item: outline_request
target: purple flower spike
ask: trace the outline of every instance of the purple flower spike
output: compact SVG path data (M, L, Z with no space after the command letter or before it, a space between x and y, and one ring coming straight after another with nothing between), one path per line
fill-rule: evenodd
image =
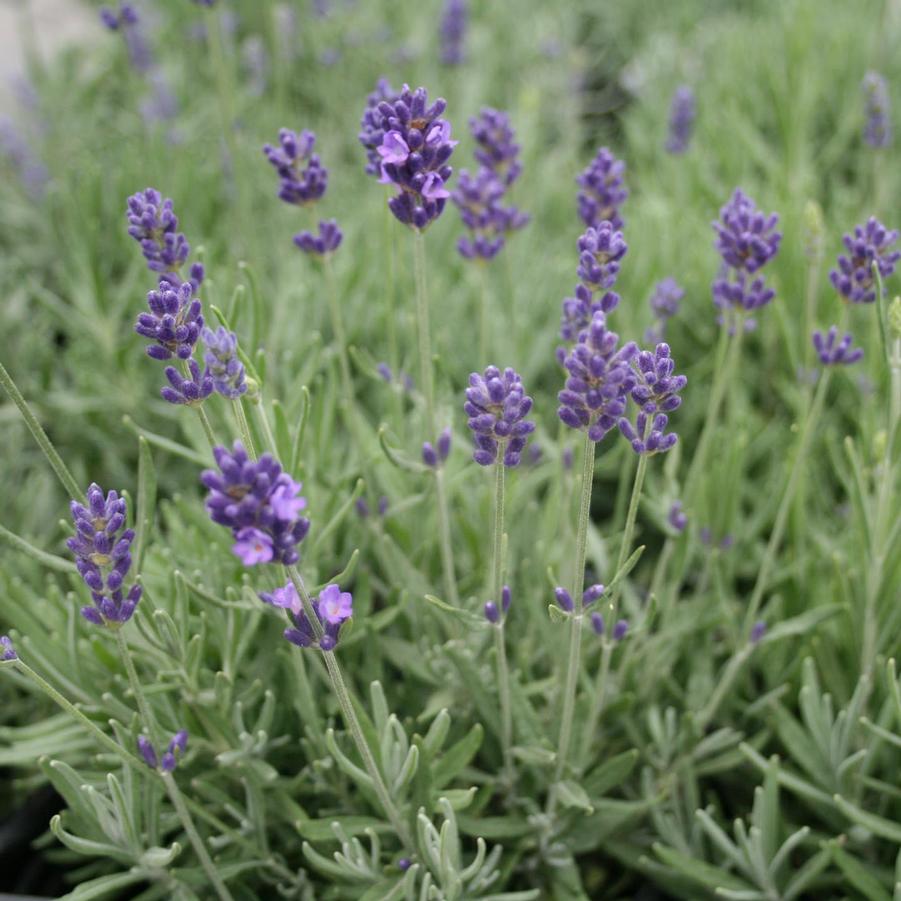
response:
M226 330L222 325L214 332L205 327L201 335L207 349L204 359L215 390L226 398L236 399L246 392L245 369L238 357L237 348L237 338L235 334Z
M483 611L486 620L492 624L497 624L500 619L500 612L496 604L492 601L487 601L484 606Z
M510 587L507 585L503 585L501 597L502 599L502 610L505 615L508 612L512 601L512 595Z
M681 375L674 375L674 365L668 344L659 343L654 353L642 350L633 361L633 368L636 378L631 390L631 396L638 409L634 426L627 418L620 418L618 426L637 454L651 454L668 450L678 441L675 433L665 434L669 413L681 406L681 399L677 394L686 386L687 378Z
M464 61L463 45L467 25L468 9L466 0L445 0L444 9L440 25L441 51L440 57L443 64L453 66L459 65Z
M133 530L125 528L127 510L125 500L114 491L110 491L105 498L98 484L92 482L86 494L87 507L72 499L70 506L76 534L65 543L74 554L77 568L91 593L93 605L82 608L81 613L89 621L97 625L120 625L131 618L142 594L141 586L134 584L123 597L123 585L132 561L130 550L135 534Z
M561 610L565 612L572 612L574 609L574 603L571 595L565 588L557 586L554 592L556 601Z
M213 379L208 368L201 371L197 362L192 358L188 363L190 378L185 377L175 368L171 366L166 367L165 374L170 384L161 388L160 392L163 399L170 403L197 406L212 393L214 385Z
M696 114L696 105L694 93L690 87L683 85L676 88L671 102L669 120L669 133L665 148L667 152L678 155L686 152L692 135Z
M590 614L590 620L592 628L598 636L603 636L605 629L605 624L604 619L601 613L595 611Z
M470 377L470 386L466 391L464 410L469 417L468 424L473 433L475 448L473 460L484 467L502 460L505 467L514 467L518 465L529 434L534 431L535 423L525 419L532 406L532 399L525 394L520 377L513 369L508 368L501 372L497 367L489 366L482 375L473 372Z
M515 134L507 114L493 108L483 108L477 117L470 118L469 125L470 131L478 146L473 155L480 166L493 172L505 186L509 186L518 178L522 171L522 166L519 159L520 145L516 143Z
M166 360L176 357L182 360L189 359L204 326L201 303L194 295L195 289L190 282L174 283L162 278L157 289L148 293L147 302L150 312L140 313L134 328L138 334L155 342L146 347L147 354L156 360Z
M624 619L620 619L614 626L612 634L613 641L621 641L627 634L629 627L628 622Z
M112 31L117 31L120 25L119 17L114 10L108 7L102 7L99 12L99 16L102 23L105 27Z
M17 655L11 639L8 636L4 635L0 637L0 661L5 662L15 660L17 659Z
M447 104L442 98L429 105L427 91L423 88L411 89L406 85L394 100L382 100L371 114L370 133L381 131L383 136L377 151L381 160L381 180L394 185L400 190L388 202L390 210L400 222L419 230L424 229L441 214L450 195L445 186L453 173L448 161L457 142L452 140L450 124L441 117Z
M305 130L298 134L284 127L279 133L279 147L265 144L263 151L270 163L276 170L280 179L278 197L287 203L302 206L319 200L326 192L328 181L328 171L321 163L319 156L313 152L316 139L315 133Z
M761 620L756 622L752 628L749 638L751 644L757 644L763 637L766 632L767 626L764 621Z
M204 470L200 480L209 490L206 502L207 511L214 522L231 529L236 541L233 551L247 566L266 561L291 565L298 560L297 546L307 534L310 525L309 520L298 515L306 506L306 500L298 495L302 486L284 473L279 463L268 454L262 455L258 461L251 461L240 442L236 442L231 452L220 446L213 451L219 470Z
M604 585L597 583L586 589L583 594L583 606L587 607L594 603L603 596L605 589Z
M762 276L752 277L778 253L782 235L776 228L779 218L775 212L767 216L758 211L753 200L737 188L730 200L720 211L720 219L711 224L717 236L715 245L723 260L723 270L712 286L713 302L721 312L719 322L725 322L726 311L737 309L752 310L763 306L773 299L775 292L767 288Z
M615 229L611 222L603 221L595 228L590 227L578 240L579 259L578 276L586 286L592 286L603 290L611 287L615 284L619 268L619 263L628 249L621 232Z
M649 303L655 322L645 333L645 340L649 343L657 343L663 340L665 332L667 321L678 313L680 303L686 293L672 277L668 277L655 284Z
M512 206L506 207L502 203L505 193L505 186L493 171L483 167L473 176L466 170L462 170L455 190L451 195L452 202L459 208L463 223L470 232L469 236L460 238L457 246L460 253L465 259L476 259L489 260L495 257L505 245L506 234L522 228L530 221L530 217Z
M381 78L377 83L375 90L368 96L366 105L360 123L359 141L366 150L368 163L365 170L367 174L377 177L381 177L381 157L378 150L382 143L385 133L383 117L378 108L383 101L393 105L399 98L399 94L391 86L387 79Z
M868 72L863 81L862 87L865 98L865 110L866 120L863 133L864 143L873 148L884 148L890 146L892 142L892 131L890 115L890 104L887 81L876 72Z
M302 648L317 647L324 651L333 650L338 642L341 625L353 615L351 593L340 591L339 585L331 584L323 589L313 606L314 612L323 632L322 636L317 642L315 630L306 615L294 585L290 583L270 594L262 593L261 598L267 603L287 610L293 625L284 631L284 638Z
M162 274L176 274L187 259L190 247L183 233L177 231L178 220L174 213L172 199L163 199L160 193L151 187L129 197L127 206L128 234L140 244L149 269Z
M603 312L595 312L590 327L581 333L578 342L565 357L564 365L568 372L564 390L557 395L559 400L558 417L568 426L575 429L587 429L590 440L598 443L616 424L618 419L625 411L628 394L635 385L636 377L629 363L638 351L637 346L631 342L618 349L618 336L606 328L606 320Z
M857 362L862 358L864 353L862 349L852 347L852 336L847 332L839 342L837 326L833 325L825 336L819 331L813 332L812 342L820 361L824 365L851 365Z
M140 754L145 763L152 769L158 768L158 759L157 754L150 739L143 735L139 735L137 739L137 746Z
M675 500L671 506L667 516L667 522L677 533L682 533L687 525L687 517L683 510L681 501Z
M319 221L317 236L309 231L304 231L294 236L293 240L296 246L306 253L324 256L333 253L340 245L343 239L343 234L335 219Z
M876 287L872 269L875 264L882 279L888 278L894 271L896 264L901 257L901 251L889 251L890 247L896 243L899 237L899 231L886 229L875 217L871 217L865 225L855 227L853 235L847 234L842 238L849 255L840 255L837 261L838 269L830 271L830 278L838 293L845 299L855 303L873 303L876 298Z
M577 178L577 182L581 189L578 195L578 213L588 227L597 227L604 221L609 221L615 229L621 229L624 224L619 208L629 196L624 182L625 164L616 158L607 147L601 147L593 161Z

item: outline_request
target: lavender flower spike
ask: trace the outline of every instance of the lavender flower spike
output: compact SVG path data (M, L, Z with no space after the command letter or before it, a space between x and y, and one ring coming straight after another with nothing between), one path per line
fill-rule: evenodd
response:
M76 534L65 542L76 558L76 567L90 590L94 606L82 607L81 613L87 620L97 625L119 626L131 618L142 594L142 588L135 583L123 597L123 584L132 562L130 548L135 535L134 530L125 528L127 508L125 500L114 491L110 491L105 498L101 489L95 482L87 490L87 507L72 499L70 506Z
M841 340L837 341L838 331L837 326L833 325L825 336L819 331L815 331L812 336L812 342L820 361L824 365L851 365L857 362L862 358L864 353L861 348L852 348L852 335L847 332Z
M5 662L15 660L17 659L17 655L11 639L8 636L4 635L0 637L0 662Z
M619 270L620 261L627 252L628 248L620 231L616 230L611 222L603 221L595 228L591 227L578 239L579 263L577 274L584 284L604 290L611 287L615 284Z
M189 377L184 376L175 367L169 366L163 371L170 384L159 389L161 396L170 404L196 406L202 403L213 391L214 386L213 379L208 368L201 371L197 362L193 359L188 361Z
M681 301L686 293L672 277L667 277L656 284L649 300L649 304L655 319L654 324L646 331L645 340L649 343L657 343L663 340L668 319L676 315Z
M607 147L601 147L593 161L577 178L577 182L581 189L578 195L578 212L585 224L591 227L596 227L605 220L611 222L614 228L621 229L624 223L619 209L629 195L624 182L625 164L616 158Z
M687 378L681 375L674 375L674 365L668 344L659 343L654 353L642 350L632 362L636 378L630 394L639 411L634 425L626 418L621 418L618 423L620 430L630 443L637 454L650 454L667 451L677 442L676 433L664 433L668 422L668 414L682 405L678 393L686 386Z
M514 467L518 465L529 434L535 429L535 423L525 419L532 406L532 398L525 394L520 377L513 369L508 368L501 372L497 367L489 366L482 375L473 372L470 377L470 386L466 391L464 410L469 417L468 424L473 433L475 448L473 460L484 467L502 460L505 467Z
M616 424L618 419L625 411L628 394L635 385L636 377L629 363L639 350L632 341L619 349L617 334L608 330L604 313L599 311L593 314L591 325L580 334L578 342L565 357L564 366L569 374L564 389L559 394L558 417L568 426L575 429L587 429L590 440L598 443Z
M899 237L899 231L886 229L875 217L871 217L865 225L855 227L853 236L847 233L842 239L849 255L840 255L837 261L838 269L830 271L830 279L840 295L853 303L873 303L876 298L876 288L872 270L875 263L882 279L888 278L894 271L896 264L901 257L901 251L889 251L890 247L896 243Z
M159 192L152 188L148 188L129 197L127 206L128 234L139 243L150 270L161 273L177 273L188 258L190 247L183 233L177 231L178 220L174 213L172 199L163 199Z
M205 327L201 336L207 348L204 358L214 389L220 394L229 399L236 399L246 392L245 370L237 355L237 336L220 325L215 332Z
M271 593L263 593L259 596L265 603L287 610L293 625L284 631L284 637L293 644L304 648L317 646L324 651L331 651L337 646L341 625L353 615L351 594L340 590L339 586L331 583L323 589L313 605L313 609L324 633L317 643L315 630L307 617L293 582L289 582Z
M676 88L671 103L669 121L669 134L665 147L666 151L672 154L681 154L686 152L692 135L696 114L696 105L694 92L686 85L682 85Z
M493 108L483 108L477 117L469 118L470 131L478 146L474 154L476 160L482 168L490 170L505 186L509 186L518 178L522 171L522 165L519 159L520 145L515 142L515 134L507 114Z
M321 257L333 253L340 245L343 239L343 234L335 219L319 221L318 228L318 236L309 231L304 231L294 236L293 240L296 246L306 253L317 255Z
M306 499L300 496L301 484L294 481L269 454L264 454L255 462L250 460L242 444L236 441L231 452L220 446L213 451L219 470L204 470L200 481L210 490L205 503L212 521L231 529L236 542L232 551L248 566L263 562L276 562L291 566L299 557L296 547L308 533L310 522L299 514L306 506Z
M441 48L441 62L447 65L460 65L464 60L463 43L466 31L468 12L466 0L446 0L440 26Z
M506 207L502 203L506 188L492 170L482 166L474 177L466 170L462 170L456 188L451 195L452 202L459 208L462 221L470 232L470 236L460 238L457 245L461 256L467 259L489 260L495 257L505 245L505 237L508 233L522 228L530 221L530 217L513 206Z
M279 147L265 144L263 151L270 163L278 173L280 180L278 197L287 203L301 206L319 200L325 193L328 182L328 171L321 163L319 156L313 152L316 139L315 133L305 130L298 134L284 127L279 133Z
M873 148L886 148L892 143L892 131L890 115L890 102L887 83L884 77L875 72L868 72L864 78L862 86L865 97L865 108L866 120L863 133L864 143Z
M442 98L429 105L427 91L421 87L413 91L406 85L394 102L383 101L376 107L380 118L373 117L374 124L384 132L378 151L381 158L382 180L395 185L400 191L387 202L394 216L401 222L419 230L424 229L442 213L450 194L446 186L453 173L448 161L457 142L452 140L450 123L441 117L447 104Z
M381 146L385 133L384 118L378 107L383 101L392 105L398 100L399 95L385 78L380 78L377 83L375 89L367 98L367 104L361 119L358 140L366 150L367 160L366 173L376 177L382 177L381 157L377 149Z
M150 311L138 315L134 329L138 334L155 342L146 348L147 354L156 360L168 360L174 356L183 360L190 359L204 324L201 301L194 296L194 288L190 282L182 282L179 286L162 278L157 289L148 293L147 302Z

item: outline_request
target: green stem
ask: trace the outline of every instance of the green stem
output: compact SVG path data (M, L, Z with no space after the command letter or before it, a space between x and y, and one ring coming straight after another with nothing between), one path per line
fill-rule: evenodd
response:
M695 715L695 723L699 734L703 734L709 722L718 710L719 706L730 690L740 670L753 651L755 646L751 643L747 643L731 657L724 670L718 679L716 687L707 704Z
M421 387L425 404L427 440L434 440L436 435L434 401L433 368L430 334L428 299L426 277L426 266L424 236L420 230L414 230L414 272L416 291L417 322Z
M630 553L643 484L647 470L648 460L648 454L640 454L627 514L623 537L615 571L615 575L620 572ZM618 597L621 590L622 579L613 590L613 596L610 601L611 623L611 628L616 618Z
M503 461L503 448L499 448L499 458L495 464L494 532L491 587L492 598L497 604L501 603L503 571L502 549L504 528L505 507L505 467Z
M749 635L757 616L783 534L796 488L803 470L803 465L815 424L821 413L831 375L831 367L824 367L811 405L803 425L796 454L763 558L759 568L756 582L749 603L744 623L744 637Z
M509 671L504 635L503 586L503 551L505 488L505 468L502 457L495 464L495 506L492 581L492 600L497 604L501 618L494 629L496 655L499 701L501 717L501 736L505 770L512 775L513 770L511 751L513 736L513 729Z
M137 675L132 656L126 642L121 628L114 628L109 630L114 633L120 655L125 666L129 682L138 708L141 721L151 741L156 744L159 738L157 726L148 706L139 680Z
M337 659L332 651L322 651L322 655L325 662L332 686L342 711L343 717L367 772L372 780L374 789L384 811L404 846L411 851L415 851L411 833L392 799L373 755L367 743L355 711ZM315 612L311 598L305 587L302 576L296 566L292 565L285 568L299 595L305 615L318 642L325 632Z
M244 411L242 398L238 397L233 400L232 404L235 417L241 437L250 459L254 460L258 457L248 422Z
M261 426L266 444L267 450L276 457L278 457L276 440L269 422L268 415L265 409L262 396L260 396L254 404L257 414L257 419Z
M439 466L435 471L436 497L439 521L439 538L443 577L446 596L449 603L456 607L460 607L460 600L456 580L453 546L451 539L450 527L449 508L443 469Z
M6 369L0 363L0 383L19 410L29 430L46 457L70 498L77 501L83 498L83 492L50 441L37 419L34 415Z
M165 772L160 773L162 781L191 844L211 884L222 901L233 901L232 895L219 874L215 865L210 857L205 844L198 832L182 795L171 773Z
M343 386L344 400L349 409L352 404L354 397L353 385L347 350L347 340L338 295L331 254L325 254L323 261L327 287L329 310L332 328L338 346L340 370Z
M563 701L554 782L560 782L566 767L572 735L573 718L580 661L584 574L595 458L595 445L585 431L583 445L583 465L580 508L576 540L576 556L572 595L574 610L569 615L569 636L567 668L563 693ZM548 812L552 814L556 803L556 793L552 787L548 800Z

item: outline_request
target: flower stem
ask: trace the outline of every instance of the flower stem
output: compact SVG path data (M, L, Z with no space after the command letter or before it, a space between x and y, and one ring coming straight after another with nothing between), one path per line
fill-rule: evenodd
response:
M439 466L435 471L436 496L439 520L439 538L444 586L448 602L454 606L459 608L460 600L456 582L454 556L450 530L449 508L443 470Z
M248 422L244 411L242 399L239 397L234 399L232 403L235 417L242 440L249 456L251 460L257 459L257 453Z
M424 236L420 230L414 230L414 273L416 289L416 301L420 375L421 384L425 405L427 440L434 440L436 431L435 421L433 377L433 366L430 335Z
M6 369L0 363L0 383L19 410L29 430L46 457L70 498L76 500L83 498L83 492L68 469L36 418Z
M503 550L505 487L505 467L501 458L495 464L495 504L492 585L492 598L501 610L501 619L494 628L499 701L501 717L501 735L504 767L511 776L513 771L511 752L513 730L509 670L506 652L504 629L505 616L502 607L503 581Z
M198 833L172 774L161 771L160 775L182 825L203 869L219 897L223 901L232 901L232 895L222 880L211 858L203 841ZM113 630L121 657L123 661L144 728L155 745L158 741L158 728L147 703L142 687L138 679L132 656L120 627Z
M322 653L334 692L341 708L343 717L367 772L372 780L374 789L386 815L394 828L403 845L410 851L415 851L411 833L392 799L373 755L367 743L354 708L337 659L332 651L323 651ZM304 612L317 640L325 633L313 607L312 599L306 589L301 574L296 566L290 565L286 570L300 597Z
M563 695L563 702L554 781L559 782L566 768L571 740L575 699L580 662L584 575L595 457L595 447L586 431L583 443L583 465L580 508L576 539L576 558L573 576L573 596L574 610L569 615L569 640L567 666ZM556 803L556 794L552 787L548 802L548 811L552 813Z
M267 450L274 456L278 456L276 440L271 427L265 407L262 396L260 396L254 406L257 412L257 417L262 429Z
M745 617L743 633L745 640L749 636L757 616L779 545L782 539L793 497L803 470L803 465L815 424L821 413L827 389L831 376L831 368L825 367L821 375L817 389L802 428L797 450L769 540L761 563Z
M353 403L354 396L353 385L348 357L346 335L340 307L331 254L324 254L323 263L327 287L329 310L332 328L338 348L340 369L343 386L344 400L348 407Z

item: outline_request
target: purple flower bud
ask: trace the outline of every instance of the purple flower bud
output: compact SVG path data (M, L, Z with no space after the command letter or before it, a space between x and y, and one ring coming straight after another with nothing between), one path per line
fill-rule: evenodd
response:
M605 588L603 584L598 583L588 587L583 594L583 606L587 607L594 603L604 595Z
M316 139L314 132L304 131L299 134L283 127L279 133L279 147L265 144L263 151L269 162L276 170L280 179L278 197L286 203L301 206L318 201L325 193L328 183L328 171L321 163L319 156L313 152Z
M398 860L398 868L402 871L406 872L412 864L411 860L407 858L402 858Z
M605 626L604 619L601 613L595 611L590 614L590 619L591 625L596 634L600 636L604 634Z
M424 464L428 467L433 468L437 468L439 463L438 456L434 448L430 442L424 442L422 446L422 459Z
M9 661L17 659L17 655L11 639L8 636L4 635L0 637L0 661Z
M865 225L855 227L853 235L847 234L842 238L849 255L840 255L837 261L838 269L830 271L830 278L839 295L853 303L873 303L876 298L876 287L872 270L874 263L882 279L888 278L894 271L896 264L901 257L901 251L889 251L890 247L896 243L899 237L899 231L886 229L875 217L871 217Z
M306 230L294 236L293 240L296 246L306 253L324 256L333 253L340 245L343 239L343 234L335 219L320 221L318 227L318 236Z
M671 506L667 518L669 525L679 533L683 532L687 524L687 517L683 510L681 501L675 500Z
M158 759L157 754L150 740L145 735L139 735L137 739L137 746L140 754L146 764L152 769L156 769L158 765Z
M864 351L860 348L852 348L852 336L847 332L840 341L837 341L838 327L833 325L825 336L819 331L814 331L812 335L812 342L822 365L851 365L859 361L863 356Z
M489 623L496 624L499 622L500 614L497 606L492 600L485 603L483 610L485 618Z
M235 399L246 392L245 370L237 354L237 336L221 326L214 332L207 328L202 331L201 336L207 348L204 360L216 391L226 398Z
M614 626L612 636L615 641L621 641L627 634L629 627L628 622L624 619L620 619Z
M669 134L665 147L670 154L682 154L687 150L693 130L696 114L696 106L694 93L691 88L686 85L682 85L676 88L671 103L669 121Z
M565 588L557 586L554 592L558 606L565 612L572 612L574 609L574 605L573 600L569 592Z
M162 274L175 274L185 262L190 251L190 247L183 233L177 231L178 220L174 213L172 199L163 199L159 192L151 187L129 197L127 206L128 234L140 244L149 269Z
M366 519L370 514L370 509L367 500L361 496L355 501L355 508L358 515L361 519Z
M507 613L510 607L512 599L512 595L510 587L507 585L503 585L501 597L502 599L502 609L505 614Z
M392 382L393 375L391 370L387 363L383 362L380 362L377 367L377 372L387 384Z
M520 377L513 369L508 368L502 372L497 367L489 366L482 375L471 373L464 409L469 418L468 425L473 433L475 448L473 459L481 465L486 466L502 461L504 466L511 467L518 465L529 434L535 429L535 423L525 419L532 406L532 399L525 394Z
M875 72L868 72L864 78L862 86L865 98L865 111L866 119L863 135L865 143L872 148L882 148L890 146L892 142L892 130L890 114L890 102L887 82L882 76Z
M761 620L756 622L752 628L750 635L750 644L756 644L761 640L765 633L767 627L764 621Z
M577 178L577 182L581 189L578 195L578 212L585 224L595 228L605 221L609 221L614 228L621 229L624 224L619 209L629 195L624 182L625 164L616 158L607 147L601 147L593 161Z
M188 366L190 377L183 376L175 367L169 366L165 368L164 372L170 384L160 389L160 393L164 400L170 403L197 406L212 393L214 384L208 367L201 372L199 365L194 359L189 359Z
M438 456L441 462L446 461L450 453L452 441L452 433L449 427L443 430L439 436L437 442L437 448Z

